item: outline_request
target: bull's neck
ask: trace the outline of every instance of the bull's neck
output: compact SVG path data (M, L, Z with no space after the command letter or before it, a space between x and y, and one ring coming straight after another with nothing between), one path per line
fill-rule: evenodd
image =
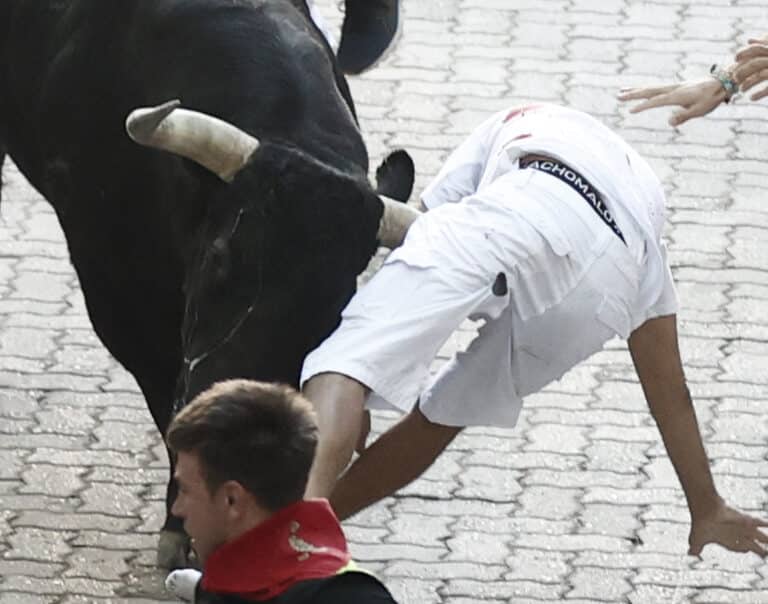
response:
M11 27L11 15L16 3L12 0L6 0L0 3L0 84L4 79L4 74L7 67L6 63L7 49ZM6 89L3 85L2 90Z

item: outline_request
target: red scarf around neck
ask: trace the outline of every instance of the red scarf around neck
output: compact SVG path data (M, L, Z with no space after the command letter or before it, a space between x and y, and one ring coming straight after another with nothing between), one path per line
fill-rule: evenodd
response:
M202 580L202 588L208 592L224 594L235 594L248 599L267 600L284 592L298 582L310 579L326 578L336 574L350 562L346 541L338 521L327 500L317 499L298 502L278 511L267 520L234 540L218 547L209 557L206 563Z

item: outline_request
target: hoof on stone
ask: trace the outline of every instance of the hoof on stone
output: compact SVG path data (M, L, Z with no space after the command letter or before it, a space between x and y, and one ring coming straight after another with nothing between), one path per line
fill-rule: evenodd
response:
M190 558L190 541L187 534L164 530L160 534L157 551L157 563L158 567L169 570L188 567L193 565Z

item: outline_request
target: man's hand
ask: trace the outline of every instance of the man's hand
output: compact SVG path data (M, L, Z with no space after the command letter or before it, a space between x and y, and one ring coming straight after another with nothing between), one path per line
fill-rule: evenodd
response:
M710 543L714 543L735 552L752 552L764 558L768 555L766 547L768 543L768 535L758 527L768 527L768 521L749 516L722 503L709 514L693 518L689 539L689 554L699 556L705 546Z
M201 572L195 569L189 568L184 569L178 569L171 572L167 577L165 583L166 590L172 593L177 597L182 600L193 603L195 602L195 595L197 586L202 576Z
M708 114L724 101L726 97L726 91L718 80L711 78L706 78L699 80L691 80L676 84L654 87L635 88L623 89L617 97L621 101L644 100L631 109L630 113L637 113L650 109L665 106L677 106L683 109L675 112L669 119L669 125L678 126L690 119Z
M734 73L734 78L744 93L760 83L768 81L768 37L762 40L756 39L749 40L749 46L742 49L736 54L737 67ZM764 88L752 94L749 98L754 101L768 97L768 85Z

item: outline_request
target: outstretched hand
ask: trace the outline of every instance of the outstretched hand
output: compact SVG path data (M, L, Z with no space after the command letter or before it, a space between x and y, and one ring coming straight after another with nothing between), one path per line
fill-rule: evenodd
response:
M683 108L673 113L669 120L669 125L678 126L692 118L705 115L713 110L726 99L726 94L725 90L718 80L709 77L701 80L692 80L665 86L623 89L617 97L621 101L644 100L641 103L631 108L630 113L637 113L650 109L665 106L675 106Z
M689 539L689 554L699 556L706 545L710 543L714 543L734 552L752 552L764 558L768 555L768 535L759 527L768 527L768 521L750 516L730 507L723 503L711 514L695 519L692 523Z
M741 49L736 55L737 67L734 73L734 77L743 92L748 91L758 84L768 81L768 36L764 39L750 39L747 47ZM768 97L768 85L766 87L752 94L749 98L754 101Z

